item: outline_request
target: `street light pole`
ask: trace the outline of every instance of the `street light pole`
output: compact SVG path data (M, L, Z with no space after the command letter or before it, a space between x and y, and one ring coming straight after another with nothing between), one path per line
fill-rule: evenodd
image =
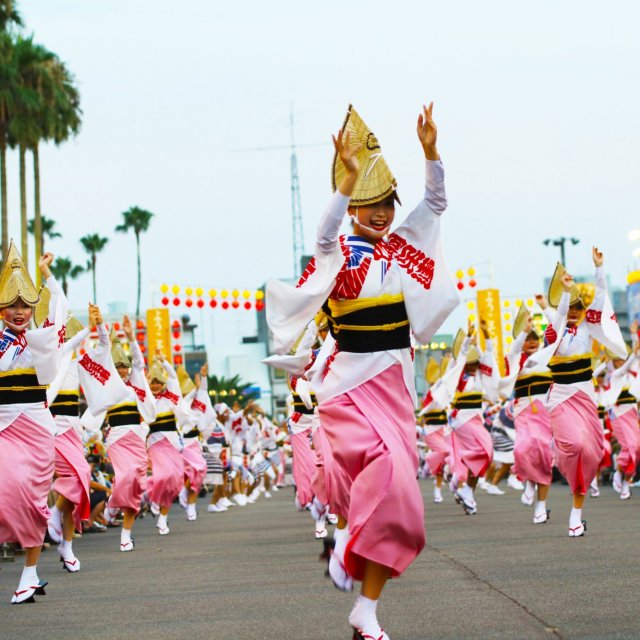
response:
M555 239L545 239L542 243L546 246L552 245L560 247L561 263L566 269L565 245L569 241L572 245L576 245L581 241L574 237L567 238L563 236Z

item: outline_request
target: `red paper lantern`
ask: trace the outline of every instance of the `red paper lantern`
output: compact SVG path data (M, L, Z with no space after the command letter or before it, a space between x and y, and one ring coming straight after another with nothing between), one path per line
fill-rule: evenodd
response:
M229 308L229 303L227 301L223 301L221 307L226 310L227 309Z
M250 310L252 306L251 304L252 303L247 301L247 302L244 303L244 307L246 310Z
M142 353L146 352L146 346L144 344L140 344L142 345L139 345L139 347Z
M463 282L458 282L457 285L458 290L462 290L464 287L464 286Z
M180 304L180 298L176 297L173 300L174 307L175 306L179 306Z
M264 308L264 302L260 300L259 300L255 302L255 307L257 311L262 311Z
M171 326L175 329L179 329L181 326L181 325L180 321L176 320L174 320Z
M166 296L161 299L161 302L164 307L165 306L169 305L170 300Z
M239 302L236 300L235 299L232 303L232 307L235 309L239 308Z
M138 320L136 325L137 329L143 329L145 328L145 324L144 321L140 320Z
M212 299L209 304L211 308L216 308L218 303L217 302L215 299Z
M477 284L477 282L473 279L468 282L470 283L468 283L471 288L474 288Z
M192 307L193 303L194 302L190 299L187 299L185 303L188 308Z
M174 364L176 365L180 365L183 363L183 359L181 355L175 355L174 358Z
M204 302L202 299L198 299L197 304L198 308L202 309L203 308L205 303Z
M173 335L174 339L178 340L180 337L180 331L173 331Z
M181 346L178 344L177 344L173 347L175 352L177 353L181 351Z
M142 332L140 332L136 334L137 341L140 343L144 342L145 338L145 334Z
M117 331L119 331L121 327L119 322L115 322L113 325L114 329Z

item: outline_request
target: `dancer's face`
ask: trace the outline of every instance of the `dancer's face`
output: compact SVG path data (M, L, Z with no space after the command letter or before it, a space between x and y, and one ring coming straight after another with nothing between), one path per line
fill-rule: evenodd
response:
M150 382L150 389L153 395L156 396L161 393L162 390L164 386L164 383L153 378Z
M539 339L535 338L525 340L523 347L523 352L529 356L536 352L539 348L540 343Z
M392 195L386 199L380 202L370 205L354 207L349 207L349 213L355 217L354 222L354 234L371 241L376 242L387 234L395 216L395 203Z
M581 303L570 305L567 317L567 325L572 326L580 322L584 314L584 308Z
M11 305L1 309L0 313L5 324L9 328L14 331L21 331L25 329L30 325L33 313L33 308L27 304L21 299L19 299Z
M116 368L117 371L122 380L126 381L128 379L129 375L129 368L123 365L117 365Z

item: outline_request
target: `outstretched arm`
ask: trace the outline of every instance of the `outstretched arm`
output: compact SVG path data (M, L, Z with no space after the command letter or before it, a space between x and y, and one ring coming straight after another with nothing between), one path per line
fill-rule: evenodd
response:
M423 105L423 109L418 117L417 132L426 160L425 195L425 199L429 207L437 214L442 214L447 206L447 201L444 182L444 172L437 146L437 128L433 116L433 101L427 107Z

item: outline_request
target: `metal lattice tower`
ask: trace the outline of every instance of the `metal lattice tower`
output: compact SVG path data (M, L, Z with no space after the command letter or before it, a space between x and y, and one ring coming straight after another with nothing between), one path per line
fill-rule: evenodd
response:
M290 117L291 149L291 196L292 218L293 261L294 263L293 274L297 280L301 274L301 261L304 254L304 243L303 224L297 163L297 158L294 137L294 125L293 108L291 108Z

